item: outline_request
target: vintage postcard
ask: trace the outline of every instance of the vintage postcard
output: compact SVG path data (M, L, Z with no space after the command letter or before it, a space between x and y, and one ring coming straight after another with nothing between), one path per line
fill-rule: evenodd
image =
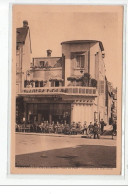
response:
M122 102L121 98L122 94L123 34L123 6L75 5L20 5L12 4L12 60L11 117L11 144L10 173L15 174L87 174L98 175L121 174L121 162L122 158L121 147L122 130L121 125L122 119Z

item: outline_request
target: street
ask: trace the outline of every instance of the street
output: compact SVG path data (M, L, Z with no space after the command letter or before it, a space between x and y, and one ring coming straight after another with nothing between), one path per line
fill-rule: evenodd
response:
M16 133L16 155L15 159L16 167L63 167L68 168L66 167L97 168L116 168L116 138L112 139L110 135L103 136L99 139L89 139L84 136L80 135L74 135L52 134L29 133L28 133Z

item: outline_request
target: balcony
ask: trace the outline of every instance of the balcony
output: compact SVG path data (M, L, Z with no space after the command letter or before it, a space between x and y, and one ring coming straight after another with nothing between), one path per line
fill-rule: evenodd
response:
M21 91L23 92L18 94L21 95L40 95L38 94L43 95L41 94L46 95L72 95L77 96L75 95L84 96L92 96L96 97L97 95L97 91L95 87L78 87L80 86L73 87L69 86L71 87L46 87L30 88L25 88Z

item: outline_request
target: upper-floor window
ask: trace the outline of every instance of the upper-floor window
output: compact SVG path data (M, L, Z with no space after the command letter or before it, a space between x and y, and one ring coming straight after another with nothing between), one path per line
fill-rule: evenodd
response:
M55 87L59 87L59 81L55 81Z
M79 68L84 68L85 58L85 56L83 55L76 55L76 67Z
M43 67L45 66L45 61L40 61L40 66Z
M85 66L85 52L73 52L72 54L71 52L71 57L74 68L84 68Z
M51 83L51 87L61 87L62 85L62 81L58 80L52 80L50 81Z

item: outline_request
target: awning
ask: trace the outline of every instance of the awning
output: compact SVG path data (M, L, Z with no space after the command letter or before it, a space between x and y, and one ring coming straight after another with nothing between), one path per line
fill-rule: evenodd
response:
M50 78L49 81L65 81L63 79L59 78Z

